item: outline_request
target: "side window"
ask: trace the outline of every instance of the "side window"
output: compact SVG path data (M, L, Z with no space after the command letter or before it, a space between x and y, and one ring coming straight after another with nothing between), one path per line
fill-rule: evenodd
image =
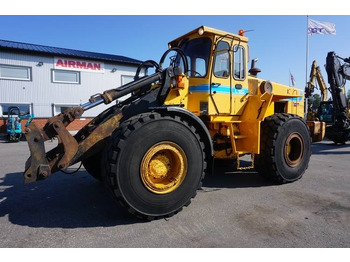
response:
M20 66L6 65L0 65L0 79L17 80L31 81L31 68L29 67Z
M69 105L71 104L52 104L53 108L53 115L56 115L60 113L64 113L64 111L70 108L72 108L78 106L77 104L73 105L74 104Z
M52 71L52 82L55 83L67 83L76 84L80 84L80 72L76 71L71 71L54 69Z
M229 46L228 42L220 41L217 46L215 54L214 67L214 75L217 77L221 77L225 78L229 77L230 73L230 61L229 50Z
M9 108L12 107L18 107L20 111L21 114L30 114L31 112L31 105L29 104L7 104L3 103L5 104L0 104L0 116L5 117L7 117L10 112L9 113ZM17 114L18 112L18 110L15 110L11 113Z
M134 81L134 76L124 75L122 75L121 78L121 85L124 85L129 83L133 81Z
M205 77L207 73L208 67L208 63L211 50L211 41L209 38L204 37L198 38L190 40L184 39L179 47L185 52L187 59L189 72L187 72L190 77ZM182 59L179 60L183 69L183 63Z
M186 56L188 64L189 71L189 75L192 77L203 77L206 75L207 71L207 63L205 59L206 58L198 57L194 57ZM181 68L184 68L183 62L181 58L180 64Z
M205 76L207 71L206 64L206 63L205 59L201 58L196 58L195 63L196 67L196 71L195 69L197 76Z
M236 79L241 80L245 79L246 74L245 69L245 60L246 62L244 48L241 46L235 46L234 49L234 69L233 67L234 77Z

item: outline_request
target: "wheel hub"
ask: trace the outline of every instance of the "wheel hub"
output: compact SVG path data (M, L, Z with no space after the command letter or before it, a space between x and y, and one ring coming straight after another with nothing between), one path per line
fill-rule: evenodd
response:
M151 175L153 179L163 179L170 171L170 169L171 167L169 158L163 153L158 153L150 160L149 165L149 175Z
M142 160L140 169L140 173L142 181L146 188L152 192L159 194L164 194L169 193L175 190L181 184L185 177L187 172L187 158L183 150L176 144L172 142L162 142L153 146L147 151Z
M287 164L291 167L295 167L299 165L300 164L304 154L304 142L302 136L298 133L292 133L287 139L285 145L284 156Z

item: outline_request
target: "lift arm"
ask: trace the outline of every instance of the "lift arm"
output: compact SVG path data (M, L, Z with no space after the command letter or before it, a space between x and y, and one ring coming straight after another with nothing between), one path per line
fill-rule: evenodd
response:
M131 114L143 109L144 104L149 104L149 101L156 101L156 106L163 105L164 100L174 82L174 79L183 75L182 70L176 63L172 63L169 67L163 70L161 66L167 54L171 51L176 51L181 56L184 63L184 72L188 72L187 60L182 50L171 48L163 56L159 65L154 62L156 65L156 72L151 75L139 78L137 73L134 81L115 89L111 89L99 94L91 96L88 102L78 107L67 109L65 112L50 118L42 129L38 128L34 121L27 126L25 135L32 156L27 161L24 176L26 182L31 182L46 178L52 173L66 168L88 157L92 150L99 149L104 145L105 141L119 125L124 113L124 109L132 105L137 106ZM82 115L85 111L103 103L108 104L128 94L132 94L131 97L120 103L111 107L100 114L84 127L73 137L66 128L69 124ZM52 138L57 137L59 142L58 146L47 153L45 152L44 141Z
M25 131L26 138L31 154L26 164L24 176L26 182L31 182L47 178L50 174L62 169L65 169L76 162L80 161L84 154L91 148L102 140L111 135L112 131L117 127L118 121L121 117L121 109L107 110L92 120L87 126L83 127L84 131L83 134L79 130L78 136L73 137L66 128L69 124L82 115L85 111L102 103L108 104L112 101L143 87L150 86L152 83L163 80L164 72L158 72L150 76L147 76L116 89L107 90L102 94L92 96L89 102L78 107L67 109L65 112L50 118L42 129L38 128L35 122L31 122ZM44 141L51 139L56 136L58 137L59 145L51 151L45 153Z

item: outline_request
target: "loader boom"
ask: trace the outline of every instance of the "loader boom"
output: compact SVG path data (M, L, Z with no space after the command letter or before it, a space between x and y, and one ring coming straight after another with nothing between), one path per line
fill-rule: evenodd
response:
M161 98L162 92L166 95L170 86L170 79L176 77L176 74L181 74L181 69L173 65L163 70L158 66L158 71L151 75L138 78L132 82L117 88L104 91L103 94L92 95L88 102L78 107L67 109L65 112L50 118L42 129L38 128L35 122L31 122L25 130L25 135L30 149L31 155L26 164L24 176L26 182L31 182L47 178L50 174L66 168L82 160L89 155L88 151L97 146L101 149L104 140L111 135L113 131L118 125L119 121L122 117L122 107L136 100L149 91L154 83L158 83L159 87L159 98L164 100L165 97ZM74 137L67 131L66 127L77 118L78 118L86 111L103 103L108 104L119 98L138 90L142 90L134 94L124 102L104 111L81 130ZM44 142L56 136L59 138L59 145L48 153L45 153ZM161 63L165 62L163 57ZM181 50L174 50L181 53ZM173 50L167 50L167 53ZM188 66L185 62L185 68Z

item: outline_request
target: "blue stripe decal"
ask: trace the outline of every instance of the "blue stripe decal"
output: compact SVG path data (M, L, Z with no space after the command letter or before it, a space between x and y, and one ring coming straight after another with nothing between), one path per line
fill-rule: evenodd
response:
M192 92L210 93L210 85L208 84L201 84L203 85L191 86L189 87L189 91ZM217 86L212 86L212 91L221 94L230 94L230 86L226 86L222 85L219 86L215 85ZM235 95L245 95L249 92L248 89L249 88L244 87L241 89L232 88L232 94ZM282 99L281 101L301 102L303 98L304 97L293 97L295 98ZM303 95L303 93L304 92L300 91L300 95Z
M297 102L301 102L303 98L303 97L297 97L295 98L283 99L280 101L286 101ZM304 95L304 92L303 91L299 91L299 95L303 95L302 96Z
M210 93L210 85L208 84L204 84L202 85L194 86L190 86L189 89L190 92L195 92ZM230 86L225 86L222 85L218 86L212 86L212 91L217 93L224 94L230 94ZM246 95L248 92L248 88L237 89L233 88L232 89L232 94L241 95Z
M190 92L205 92L209 93L210 92L210 88L209 84L205 84L201 85L195 86L190 86L189 89Z
M279 101L286 101L297 102L301 102L302 101L302 97L296 97L296 98L282 99Z

